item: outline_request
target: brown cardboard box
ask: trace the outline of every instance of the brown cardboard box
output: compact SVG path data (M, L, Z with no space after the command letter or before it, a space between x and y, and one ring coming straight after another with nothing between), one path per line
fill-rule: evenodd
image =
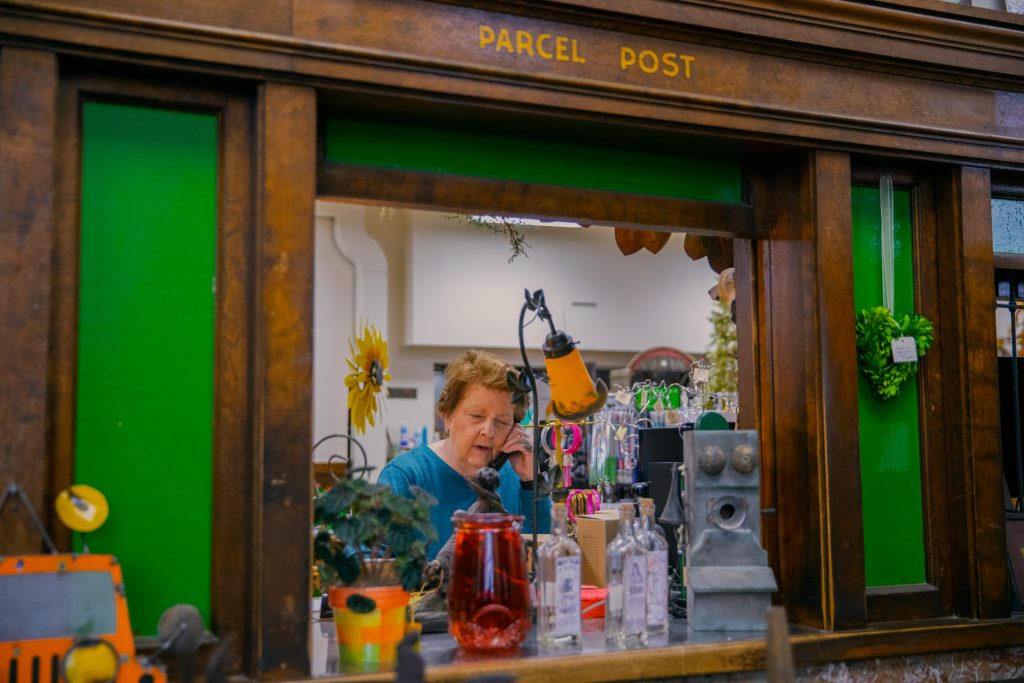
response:
M576 537L582 552L582 583L603 587L607 585L605 561L605 553L607 544L617 535L619 519L618 510L604 510L591 514L577 516Z

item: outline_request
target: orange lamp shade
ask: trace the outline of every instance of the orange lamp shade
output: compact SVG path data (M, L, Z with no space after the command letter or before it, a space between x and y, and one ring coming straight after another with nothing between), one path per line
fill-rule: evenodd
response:
M595 384L590 375L575 344L567 334L560 331L548 336L544 346L545 362L551 390L551 403L548 410L559 418L565 420L580 420L597 412L603 408L607 399L607 388L600 380Z

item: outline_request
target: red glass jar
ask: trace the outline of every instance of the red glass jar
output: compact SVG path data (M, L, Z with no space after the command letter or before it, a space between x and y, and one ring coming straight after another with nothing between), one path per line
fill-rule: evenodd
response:
M521 535L522 516L497 513L472 514L457 511L452 518L455 536L455 546L448 591L449 630L465 651L490 653L512 651L520 646L531 628L529 589L524 546Z

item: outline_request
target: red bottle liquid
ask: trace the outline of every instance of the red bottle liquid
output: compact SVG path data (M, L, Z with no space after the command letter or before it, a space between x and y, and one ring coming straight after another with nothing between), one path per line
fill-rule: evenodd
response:
M523 517L497 513L475 514L458 512L453 517L455 546L448 591L449 630L465 651L491 653L513 651L523 642L531 627L529 591L525 553L520 531Z

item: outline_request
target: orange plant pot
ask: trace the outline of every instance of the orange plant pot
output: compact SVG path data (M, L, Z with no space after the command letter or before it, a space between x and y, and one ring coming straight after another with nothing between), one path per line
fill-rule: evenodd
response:
M333 609L339 649L340 662L344 665L362 665L376 663L390 663L395 661L397 646L404 636L407 622L406 616L409 594L399 586L381 586L377 587L349 588L330 587L329 600ZM376 609L366 614L354 613L345 606L348 597L354 594L361 594L376 601Z

